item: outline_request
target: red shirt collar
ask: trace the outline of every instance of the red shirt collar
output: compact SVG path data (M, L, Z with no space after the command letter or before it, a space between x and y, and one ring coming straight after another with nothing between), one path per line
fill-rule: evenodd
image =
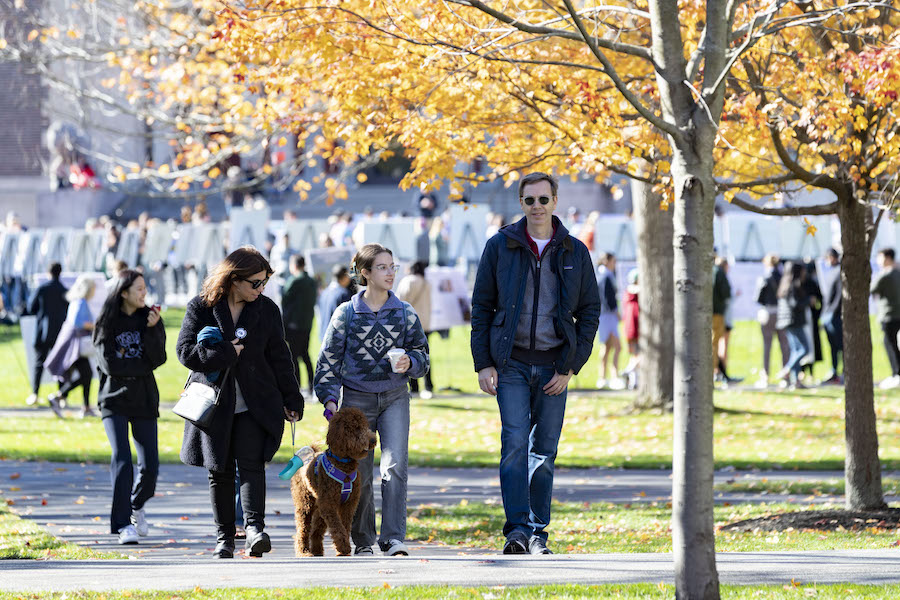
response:
M534 241L532 237L529 233L526 225L525 230L525 236L528 243L533 253L536 257L540 258L542 257L542 253L539 254L537 245ZM557 227L556 223L554 221L553 226L553 231L550 239L552 240L556 233ZM546 249L549 245L549 243L545 246L544 251L546 251Z

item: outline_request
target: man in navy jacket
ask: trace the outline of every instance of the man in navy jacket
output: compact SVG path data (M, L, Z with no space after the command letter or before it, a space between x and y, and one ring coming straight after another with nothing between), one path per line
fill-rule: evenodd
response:
M502 422L500 475L502 495L506 517L504 554L549 554L545 529L549 523L554 463L563 422L568 381L588 361L598 325L600 306L599 293L589 252L582 242L571 236L553 212L557 206L557 182L552 176L537 172L525 176L519 183L519 199L525 218L505 227L487 242L478 269L473 295L471 348L481 390L497 397Z

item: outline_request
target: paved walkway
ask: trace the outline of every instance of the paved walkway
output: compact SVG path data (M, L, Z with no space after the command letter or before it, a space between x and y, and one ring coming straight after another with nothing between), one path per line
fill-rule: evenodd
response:
M209 559L214 540L205 470L179 465L162 465L156 497L146 506L152 533L137 546L120 547L108 530L110 486L107 465L64 463L0 461L0 492L18 514L34 520L60 538L100 550L122 552L129 561L0 561L0 589L20 591L135 589L182 589L195 587L352 585L411 584L513 585L560 582L672 582L671 555L660 554L557 555L550 557L505 557L492 549L465 548L437 543L412 543L410 558L336 558L326 539L326 558L296 559L293 552L293 513L287 484L276 477L281 465L268 466L267 530L273 539L273 552L260 560L242 557L224 564ZM793 579L812 582L900 582L900 550L855 552L720 554L718 560L721 581L728 583L786 583ZM669 501L671 494L670 471L558 470L556 478L557 498L582 502L618 502ZM409 504L458 504L461 500L501 502L496 469L412 469L410 473ZM769 472L743 473L728 471L717 473L717 482L733 479L816 479L842 476L836 472ZM718 494L717 501L775 500L788 498L774 495ZM342 569L339 583L332 567L345 560L356 560L353 570ZM128 579L121 576L123 566L128 568ZM325 568L307 569L306 564Z

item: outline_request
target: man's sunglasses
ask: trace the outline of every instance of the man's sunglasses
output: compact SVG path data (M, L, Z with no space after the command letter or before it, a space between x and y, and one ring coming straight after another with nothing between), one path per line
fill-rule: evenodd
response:
M531 196L527 196L521 199L526 205L530 206L534 204L536 200L540 202L541 205L546 205L550 202L552 198L547 196L541 196L537 198Z
M265 286L268 281L269 281L269 277L264 278L266 279L260 280L254 280L242 278L241 279L246 282L251 284L251 285L254 290L259 288Z

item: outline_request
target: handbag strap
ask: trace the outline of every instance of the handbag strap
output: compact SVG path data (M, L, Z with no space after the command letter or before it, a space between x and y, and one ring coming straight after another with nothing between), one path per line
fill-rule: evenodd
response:
M214 404L218 406L219 404L219 396L221 395L222 391L227 383L227 379L231 371L231 367L228 367L225 371L222 378L222 384L219 388L219 390L214 400Z

